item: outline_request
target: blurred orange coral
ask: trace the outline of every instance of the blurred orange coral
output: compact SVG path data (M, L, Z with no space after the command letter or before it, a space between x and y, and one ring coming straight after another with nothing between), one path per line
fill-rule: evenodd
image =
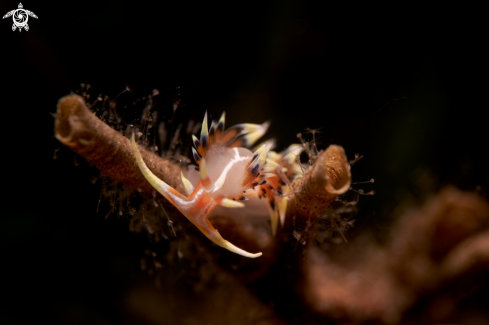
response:
M478 286L487 283L486 275L489 270L489 231L487 227L489 219L489 204L475 194L459 191L451 186L443 190L422 208L405 214L397 226L392 232L391 239L384 248L371 244L364 246L366 241L354 243L336 258L328 258L317 249L313 248L309 249L308 258L305 266L307 277L307 297L314 309L323 314L337 320L348 323L361 324L368 320L383 324L393 324L410 320L418 322L433 322L460 321L461 310L455 308L463 299L467 298L467 290L474 292ZM473 288L464 288L461 293L456 283L466 283L469 278Z

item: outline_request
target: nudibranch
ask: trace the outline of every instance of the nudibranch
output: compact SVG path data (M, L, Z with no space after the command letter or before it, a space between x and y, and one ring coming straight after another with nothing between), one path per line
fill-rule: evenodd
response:
M182 194L155 176L144 162L137 147L134 134L132 136L132 145L139 168L148 182L196 226L205 236L218 245L242 256L253 258L260 257L262 253L252 254L237 247L223 238L208 219L209 213L218 205L230 208L245 208L245 201L254 196L267 199L271 220L272 231L275 235L279 220L283 224L287 206L289 183L297 174L301 167L295 158L302 151L302 147L298 145L292 145L281 153L270 151L274 141L268 141L259 146L254 152L249 149L267 130L270 123L256 124L239 124L225 130L225 113L223 113L218 123L212 122L208 129L207 111L203 120L200 138L193 136L193 157L199 166L193 167L194 171L198 170L197 181L192 182L181 172L181 177L187 196Z

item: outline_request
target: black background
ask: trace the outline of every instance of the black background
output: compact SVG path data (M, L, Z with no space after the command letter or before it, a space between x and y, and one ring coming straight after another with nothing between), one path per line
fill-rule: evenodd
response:
M52 324L123 324L125 319L124 295L137 283L153 281L139 270L139 260L148 244L148 235L129 233L127 216L104 218L106 211L95 213L101 186L89 182L98 173L64 147L54 154L62 145L52 136L57 99L87 83L113 98L128 86L140 97L150 94L156 87L168 101L183 100L177 115L181 120L202 118L206 109L216 118L226 109L228 124L273 121L268 135L277 138L279 150L296 141L296 134L308 128L321 128L319 149L333 143L342 145L351 159L356 152L366 157L353 167L354 182L375 178L375 184L357 187L376 190L376 196L360 198L360 223L380 237L391 227L399 202L426 200L430 192L450 184L486 195L488 181L487 162L484 158L487 149L486 44L485 22L478 17L483 9L457 6L369 0L358 3L330 1L258 1L236 2L143 1L23 2L24 8L33 11L39 18L29 18L30 31L11 32L12 18L0 21L2 137L2 207L0 215L0 324L25 324L47 319ZM1 1L0 15L17 8L17 1Z

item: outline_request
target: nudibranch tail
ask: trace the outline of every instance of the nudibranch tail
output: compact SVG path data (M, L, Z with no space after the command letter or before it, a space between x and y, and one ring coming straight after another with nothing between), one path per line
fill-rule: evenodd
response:
M171 203L186 217L208 238L216 244L233 252L240 255L251 258L260 257L262 253L253 254L240 249L224 239L208 220L207 216L218 203L204 188L201 180L195 187L191 193L191 183L181 174L182 181L188 196L183 195L171 187L152 173L143 160L135 141L135 136L133 132L131 140L132 146L136 159L138 165L142 173L149 183ZM206 168L201 165L201 170ZM205 159L203 159L204 164L205 166Z

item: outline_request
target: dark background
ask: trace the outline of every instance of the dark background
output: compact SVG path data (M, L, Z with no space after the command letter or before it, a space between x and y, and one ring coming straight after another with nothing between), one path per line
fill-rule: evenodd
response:
M48 319L51 324L122 324L126 319L124 295L137 283L153 281L139 270L139 261L149 242L147 235L128 232L128 216L104 218L107 210L95 214L101 186L89 183L98 172L66 148L54 152L62 146L53 136L53 116L58 98L80 89L80 83L87 83L113 98L129 85L136 98L148 95L156 87L167 102L181 99L182 107L176 112L179 119L201 119L206 109L216 118L226 109L228 124L273 121L268 135L277 138L279 150L296 141L296 134L308 128L321 128L319 149L333 143L342 145L351 159L357 152L366 156L352 169L354 182L375 178L375 184L356 187L376 190L376 196L360 198L360 223L381 239L400 212L395 207L404 202L422 202L434 191L448 184L486 196L488 181L486 153L487 147L486 97L487 83L484 22L478 16L482 8L381 1L339 4L335 1L250 1L244 2L130 1L23 2L24 8L33 11L40 19L29 18L30 31L11 32L12 18L0 21L1 77L3 201L0 216L0 324L26 324ZM18 1L1 1L0 15L17 8Z

